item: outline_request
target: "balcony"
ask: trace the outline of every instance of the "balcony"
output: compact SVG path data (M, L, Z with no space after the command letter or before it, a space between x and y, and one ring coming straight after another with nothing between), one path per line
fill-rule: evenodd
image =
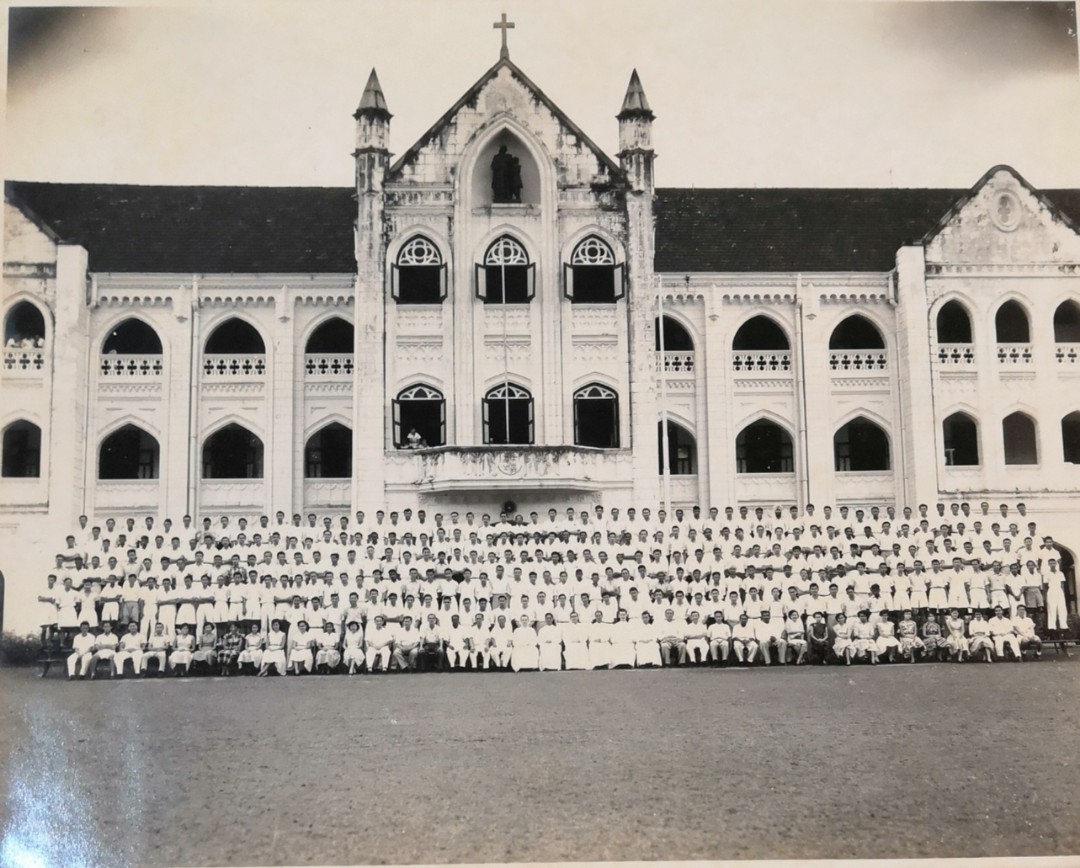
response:
M633 460L629 450L605 450L573 446L474 446L389 451L385 457L387 489L405 492L436 492L509 490L518 491L590 491L632 488Z
M102 377L110 380L119 379L161 379L163 372L163 355L151 355L105 354L100 357L99 371Z
M1063 367L1069 367L1080 370L1080 343L1057 343L1055 349L1055 357L1059 365Z
M1006 368L1013 367L1024 367L1031 366L1033 361L1032 345L1028 343L1018 344L999 344L996 349L999 365Z
M665 373L669 375L693 375L695 370L695 351L667 351L656 353L656 374Z
M304 363L305 376L308 381L331 381L338 382L351 380L354 369L354 357L352 353L305 354Z
M859 375L878 375L885 374L888 370L888 353L884 350L836 350L829 352L829 367L835 376L842 376L846 374Z
M736 375L767 375L790 376L792 369L791 351L733 351L732 356L732 369Z
M951 369L963 369L975 367L974 345L970 344L939 344L937 351L937 361L940 366Z
M205 354L202 359L202 369L203 377L209 379L260 379L266 374L266 354Z
M46 363L45 347L5 347L3 353L3 371L6 376L36 378L43 376Z

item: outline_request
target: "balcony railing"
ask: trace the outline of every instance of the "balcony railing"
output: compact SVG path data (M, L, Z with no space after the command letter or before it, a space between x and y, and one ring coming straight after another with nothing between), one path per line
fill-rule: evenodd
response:
M732 355L732 367L735 373L739 374L746 373L767 374L771 373L782 374L790 373L792 368L791 351L734 351Z
M1058 363L1064 365L1076 365L1080 364L1080 344L1076 343L1066 344L1058 343L1055 349L1055 357Z
M880 373L888 370L888 353L883 350L838 350L829 352L829 367L835 373Z
M695 351L668 351L656 353L656 373L681 374L693 373L695 369Z
M1033 357L1031 344L1027 343L1021 344L997 344L997 353L998 363L1003 366L1024 366L1029 365L1033 362Z
M100 364L100 371L102 376L112 378L120 377L135 378L160 378L163 372L163 356L159 354L153 355L135 355L123 354L109 355L101 355Z
M354 358L352 353L347 354L306 354L304 363L307 379L347 380L351 378L354 370Z
M974 346L970 344L950 344L938 344L937 358L940 365L954 367L967 367L975 364Z
M5 373L32 376L42 373L45 366L45 349L40 347L5 347L3 358L3 369Z
M266 358L265 354L241 355L204 355L202 365L204 376L213 378L236 377L262 377L266 371Z

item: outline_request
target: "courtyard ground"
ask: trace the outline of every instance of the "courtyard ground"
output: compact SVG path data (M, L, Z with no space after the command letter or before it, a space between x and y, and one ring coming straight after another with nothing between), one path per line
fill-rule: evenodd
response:
M696 670L177 680L69 683L60 678L36 679L32 670L0 670L1 864L180 865L596 860L1053 855L1080 853L1080 659L1048 658L1039 663L806 668L739 671Z

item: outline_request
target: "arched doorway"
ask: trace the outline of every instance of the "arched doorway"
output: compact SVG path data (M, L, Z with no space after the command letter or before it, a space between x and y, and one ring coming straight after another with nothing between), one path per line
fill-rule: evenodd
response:
M1055 542L1054 547L1058 554L1059 560L1059 568L1065 576L1065 593L1068 612L1073 615L1077 615L1077 592L1074 554L1070 550Z

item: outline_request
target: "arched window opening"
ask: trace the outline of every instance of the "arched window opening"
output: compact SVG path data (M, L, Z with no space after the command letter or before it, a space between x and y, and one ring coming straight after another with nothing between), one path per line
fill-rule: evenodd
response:
M254 355L265 354L265 344L259 332L247 322L234 318L225 321L212 330L205 343L205 353L215 355Z
M114 432L103 440L99 449L98 478L102 480L137 479L159 479L159 443L151 434L136 426L128 424Z
M203 479L261 479L263 475L263 444L260 438L240 425L233 423L221 428L205 440L203 448Z
M488 391L483 400L483 427L485 444L494 445L528 445L534 443L534 402L530 393L520 386L507 382L495 387Z
M1080 343L1080 305L1070 300L1062 303L1055 311L1053 321L1055 343Z
M352 354L354 350L354 327L351 323L339 317L334 317L325 321L312 331L307 340L305 347L305 354Z
M304 460L305 478L314 479L326 478L331 479L348 479L352 477L352 429L335 422L327 425L317 431L309 438L305 447Z
M1061 426L1063 449L1063 459L1065 463L1080 464L1080 412L1072 412L1061 419Z
M618 396L611 388L598 384L589 384L576 391L573 397L574 419L574 441L576 445L600 448L619 448L619 421Z
M1023 307L1016 301L1010 300L1000 307L995 316L996 343L1015 344L1025 344L1030 342L1030 326L1027 314Z
M970 316L964 306L957 301L951 300L941 307L937 316L937 339L939 343L952 344L972 344L972 328Z
M664 316L662 324L663 348L665 352L691 352L695 349L692 337L684 326L672 317ZM655 331L655 351L661 351L661 323L658 317L654 323Z
M527 304L534 296L535 273L534 264L529 262L528 254L520 242L508 235L502 235L488 247L482 264L476 266L477 294L486 304Z
M829 350L838 350L885 349L884 339L879 329L868 319L861 315L856 314L846 318L835 327L830 337Z
M444 446L446 441L446 402L442 393L427 385L417 385L400 392L393 403L394 446L399 449L409 449Z
M624 295L624 269L622 264L616 263L614 253L608 244L594 236L589 236L580 242L574 249L569 263L564 266L564 291L573 303L589 303L594 304L613 303Z
M869 420L860 417L849 422L840 428L834 435L835 471L886 471L890 469L890 449L888 437L882 428Z
M391 268L391 295L400 304L440 304L446 296L447 269L438 247L426 237L416 236L402 246Z
M3 431L2 462L2 476L12 478L40 478L41 429L36 425L26 420L19 420L8 425Z
M1004 418L1002 428L1005 458L1005 465L1034 465L1038 463L1038 454L1036 430L1034 420L1022 412L1016 412Z
M162 355L162 345L156 330L140 319L130 318L119 323L109 332L103 344L102 352L106 354L131 355Z
M484 145L476 161L471 182L474 205L494 206L540 204L541 182L539 168L525 144L511 130L502 130Z
M697 459L696 440L691 432L675 421L667 420L668 456L669 471L671 475L693 475L697 473ZM664 456L663 427L662 423L658 423L657 429L658 439L658 458L659 468L658 472L662 475L664 471Z
M6 315L4 325L4 347L18 348L43 347L45 335L45 322L43 314L37 306L27 301L22 301L12 306Z
M947 417L943 422L944 459L947 466L976 466L980 464L979 455L977 424L972 417L959 411Z
M765 316L755 316L741 325L733 340L733 351L780 351L790 349L790 343L786 333L774 320Z
M774 473L794 473L794 450L791 435L782 427L766 419L760 419L745 427L736 437L736 471L741 474Z

